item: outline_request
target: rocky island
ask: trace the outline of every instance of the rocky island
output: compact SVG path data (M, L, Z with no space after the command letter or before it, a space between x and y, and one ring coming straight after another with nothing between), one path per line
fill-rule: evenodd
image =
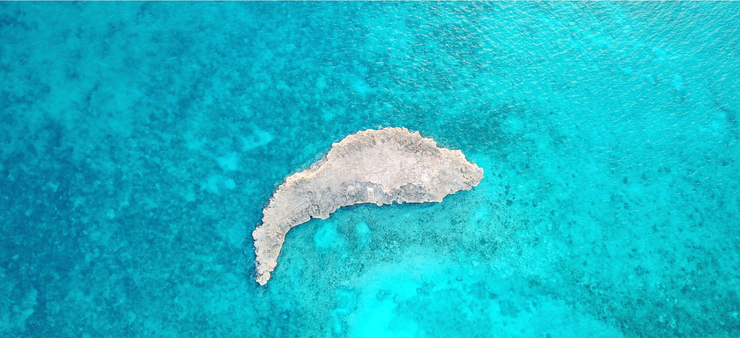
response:
M263 211L262 224L257 227L253 233L256 256L256 281L261 285L266 284L277 264L277 259L287 233L291 228L315 218L325 219L340 207L363 203L372 203L376 204L440 202L447 196L461 190L468 190L477 185L483 177L483 169L466 160L462 152L438 147L433 139L423 137L417 132L411 132L404 128L382 128L384 129L359 131L334 144L326 156L306 170L289 176L276 190Z

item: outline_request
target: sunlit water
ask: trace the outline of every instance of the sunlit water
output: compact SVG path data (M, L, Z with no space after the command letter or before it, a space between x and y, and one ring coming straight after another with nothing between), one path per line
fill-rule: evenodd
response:
M740 3L677 4L395 3L0 3L0 336L9 337L740 337L740 222L739 217ZM271 193L287 175L306 168L349 133L382 126L403 126L435 139L442 147L460 149L486 173L479 187L450 196L438 204L380 206L364 205L339 210L327 220L314 220L290 231L272 280L264 288L255 284L251 234Z

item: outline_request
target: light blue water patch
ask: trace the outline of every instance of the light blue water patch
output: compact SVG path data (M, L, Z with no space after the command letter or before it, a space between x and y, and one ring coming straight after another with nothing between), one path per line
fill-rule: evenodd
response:
M262 147L267 145L274 140L275 136L270 133L255 126L251 126L251 132L244 136L239 136L242 141L242 151L248 151L252 150L256 148Z
M0 337L582 337L740 337L740 199L739 162L740 66L739 3L718 3L32 3L0 3ZM336 142L360 129L403 126L463 154L485 170L485 177L475 189L446 197L442 203L392 206L358 205L340 209L327 220L313 220L289 231L271 280L262 288L254 280L252 232L261 221L263 207L286 176L310 167Z
M365 246L369 244L372 238L372 234L371 230L366 222L360 220L355 226L354 231L355 229L355 234L361 246Z
M327 221L328 222L324 222L316 232L314 236L314 241L317 249L321 250L325 250L340 249L346 245L346 241L343 236L338 233L335 224Z
M490 335L495 336L530 337L542 334L554 337L571 337L586 333L598 337L623 337L619 331L601 323L597 319L572 308L563 301L539 294L537 288L522 286L505 279L491 279L481 266L462 268L442 255L419 248L412 248L405 253L403 260L386 265L380 265L369 271L357 281L360 295L356 311L348 318L350 337L441 337L455 331L460 336Z

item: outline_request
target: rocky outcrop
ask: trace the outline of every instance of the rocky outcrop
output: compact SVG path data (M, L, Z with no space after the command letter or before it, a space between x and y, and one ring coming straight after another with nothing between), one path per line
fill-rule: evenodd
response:
M461 190L469 190L478 184L483 177L483 169L467 161L461 151L439 148L433 139L424 138L417 132L410 132L405 128L384 128L379 130L367 130L358 132L333 145L328 154L309 169L289 176L275 191L263 213L262 223L253 233L256 255L257 282L262 285L266 284L277 264L277 259L288 231L293 227L315 218L325 219L338 208L361 203L372 203L377 204L439 202L446 196Z

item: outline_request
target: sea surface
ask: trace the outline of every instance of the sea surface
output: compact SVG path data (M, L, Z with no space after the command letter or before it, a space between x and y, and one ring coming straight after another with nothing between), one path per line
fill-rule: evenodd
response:
M194 2L50 3L0 2L0 337L740 337L740 3L316 3L212 3ZM284 177L308 168L340 140L358 130L405 126L449 149L458 149L486 172L479 186L430 204L362 205L341 209L326 220L313 220L290 231L271 281L261 288L255 281L253 231L261 221L262 209Z

